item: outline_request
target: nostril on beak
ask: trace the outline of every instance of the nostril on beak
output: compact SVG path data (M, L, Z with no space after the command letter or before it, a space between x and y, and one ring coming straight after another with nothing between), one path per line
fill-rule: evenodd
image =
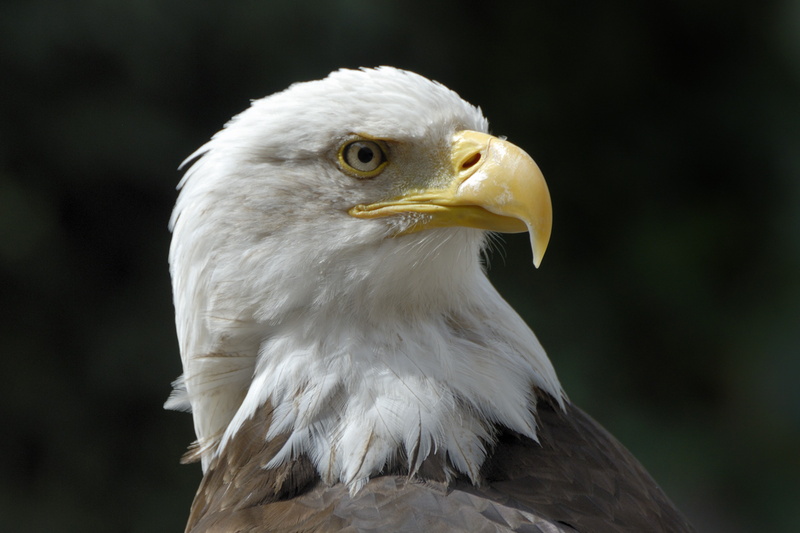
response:
M466 170L474 166L479 162L481 158L481 152L477 152L471 156L464 161L461 166L461 170Z

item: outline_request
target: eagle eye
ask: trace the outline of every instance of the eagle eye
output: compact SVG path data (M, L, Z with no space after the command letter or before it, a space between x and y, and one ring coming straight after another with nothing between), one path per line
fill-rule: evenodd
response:
M355 140L342 146L339 152L339 160L343 168L359 177L373 177L379 174L384 168L388 162L383 146L380 142L369 140Z

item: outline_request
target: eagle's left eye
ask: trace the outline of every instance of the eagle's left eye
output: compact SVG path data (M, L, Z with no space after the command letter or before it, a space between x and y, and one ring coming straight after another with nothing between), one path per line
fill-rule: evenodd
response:
M372 177L377 175L381 172L388 162L384 149L379 142L368 140L357 140L345 144L340 150L339 155L339 159L344 169L353 173L360 177Z

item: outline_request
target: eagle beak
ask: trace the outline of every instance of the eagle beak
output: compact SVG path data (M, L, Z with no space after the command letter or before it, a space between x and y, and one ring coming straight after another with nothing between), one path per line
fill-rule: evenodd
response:
M368 205L357 205L349 210L350 215L359 218L377 218L406 213L424 214L410 227L400 233L405 234L433 228L462 226L507 233L530 232L534 266L539 267L550 237L552 224L552 207L549 192L542 173L531 157L517 146L491 135L474 131L465 130L455 133L451 146L451 161L449 181L446 186L427 189L413 189L396 198Z

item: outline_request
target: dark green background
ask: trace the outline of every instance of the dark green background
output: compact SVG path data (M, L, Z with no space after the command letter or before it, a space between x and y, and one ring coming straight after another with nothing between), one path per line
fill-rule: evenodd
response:
M800 1L720 1L494 2L336 1L274 2L5 0L0 6L0 333L2 341L0 527L3 531L80 532L181 532L199 476L199 466L179 466L178 459L193 437L189 415L161 410L171 382L180 372L166 259L169 239L167 228L181 161L253 99L338 68L395 64L441 81L484 110L494 129L534 155L549 181L555 209L554 233L541 270L532 269L525 236L510 236L492 255L492 279L540 335L570 396L625 442L703 531L800 531L800 90Z

